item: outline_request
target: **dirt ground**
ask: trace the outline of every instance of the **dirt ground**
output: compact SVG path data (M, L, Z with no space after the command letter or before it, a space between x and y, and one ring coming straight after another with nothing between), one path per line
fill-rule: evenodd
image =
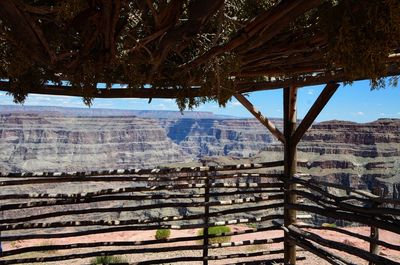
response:
M129 232L119 232L71 238L67 238L46 240L29 240L6 243L3 244L3 250L6 250L30 246L43 245L68 244L87 242L133 241L151 240L154 239L155 231L133 231ZM246 246L211 249L208 255L223 255L237 253L244 253L278 249L282 248L282 243L274 244ZM184 251L163 253L139 254L126 255L125 257L128 261L133 262L155 259L162 259L183 256L201 256L201 250L195 251ZM362 240L353 238L333 231L309 230L325 238L350 245L367 250L369 249L369 243ZM238 241L273 238L283 236L283 231L268 231L249 234L232 236L232 241ZM305 256L306 260L297 262L300 265L316 264L321 265L330 264L308 252L299 250L299 256ZM220 264L235 263L243 261L278 258L282 257L282 255L272 255L259 258L253 258L228 259L217 261L211 261L210 264ZM396 245L400 245L400 235L395 234L387 231L380 231L380 240L382 240ZM72 254L74 250L48 252L26 253L17 257L20 258L55 255ZM387 258L400 262L400 252L388 249L384 247L380 247L380 254ZM190 236L196 236L198 231L194 229L187 230L171 230L171 238ZM90 259L83 259L51 263L52 264L66 265L68 264L81 265L90 263ZM346 230L368 236L370 232L370 227L350 227ZM164 244L160 244L156 246L146 246L148 247L177 246L199 244L199 242L181 242ZM344 257L350 258L354 263L362 265L368 264L368 262L347 254L334 251ZM231 226L231 231L239 231L249 229L249 227L242 225ZM111 248L92 248L79 251L86 252ZM184 262L183 264L200 264L200 262ZM16 256L6 258L13 260ZM136 247L128 247L132 250Z

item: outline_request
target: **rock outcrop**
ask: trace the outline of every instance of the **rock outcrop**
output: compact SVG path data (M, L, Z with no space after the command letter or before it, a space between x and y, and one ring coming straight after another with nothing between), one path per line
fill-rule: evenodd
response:
M387 194L393 194L393 183L400 183L400 119L380 119L370 123L361 124L345 121L329 121L316 124L304 135L298 147L298 170L304 173L308 173L327 180L362 189L371 189L376 186L382 186L385 190ZM272 156L276 157L283 154L283 146L279 144L271 144L258 155L258 160L265 160L268 156Z
M76 170L80 171L89 170L138 167L149 167L194 160L191 156L183 152L180 147L167 137L165 130L154 120L135 117L126 117L122 116L114 117L92 117L48 115L38 114L14 113L0 115L0 170L8 172L33 171L65 171Z
M186 152L200 158L206 156L250 157L258 153L260 149L266 147L275 140L257 120L253 119L180 119L178 120L165 120L161 121L166 129L168 136Z

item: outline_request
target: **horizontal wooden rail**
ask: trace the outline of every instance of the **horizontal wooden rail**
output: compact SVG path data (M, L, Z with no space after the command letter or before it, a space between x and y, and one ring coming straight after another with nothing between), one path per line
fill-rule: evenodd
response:
M318 235L310 232L304 231L293 225L289 225L291 226L287 227L292 237L297 238L297 237L313 241L323 246L345 252L356 256L368 261L374 262L375 264L390 265L399 265L399 263L386 258L382 256L376 255L362 249L357 248L343 243L325 239Z
M368 242L372 242L387 248L395 250L400 251L400 245L395 245L384 241L371 239L369 236L366 236L356 233L350 231L339 227L327 227L323 226L323 227L311 225L295 225L298 227L302 229L321 230L325 230L332 231L343 234L363 240Z
M118 226L135 225L144 224L172 222L177 221L190 220L203 219L203 214L193 214L195 215L171 216L165 216L160 218L146 219L115 220L100 220L92 221L94 220L72 221L64 221L44 223L22 223L6 225L1 225L0 229L2 231L23 230L30 229L57 228L66 227L79 227L102 226ZM264 205L260 206L250 207L238 209L237 208L233 209L212 212L208 215L211 217L216 217L231 214L240 213L244 211L250 212L251 211L259 211L263 210L279 208L283 207L283 203L276 203L274 204ZM175 227L172 224L171 228Z
M292 242L310 252L334 265L359 265L355 263L347 260L346 260L339 255L332 252L319 246L319 245L312 242L304 239L300 237L294 236L289 233L290 237L289 238Z
M197 194L171 194L139 195L118 195L95 197L87 197L71 198L54 200L36 201L20 203L15 203L0 205L0 210L2 211L24 209L41 207L52 206L57 206L73 204L83 204L96 202L113 201L133 201L140 200L138 201L157 200L182 199L192 199L203 198L204 194L199 193ZM210 197L222 197L238 195L251 194L266 194L273 193L270 195L265 195L262 197L267 197L271 200L277 200L283 198L283 194L277 194L281 192L280 188L275 190L236 191L232 192L210 193Z
M306 191L297 190L295 191L291 191L291 193L302 196L302 197L307 199L315 203L324 207L328 205L334 206L344 211L354 212L360 214L368 215L376 217L380 217L392 220L396 220L390 216L385 216L387 215L400 216L400 210L391 208L383 208L364 206L359 206L344 202L340 202L340 197L334 195L327 192L323 192L324 196L318 196ZM330 198L331 200L325 199L325 196ZM313 191L317 191L314 188Z
M221 260L226 259L243 258L261 256L278 254L282 254L284 250L282 249L277 249L275 250L269 250L257 252L253 252L239 253L223 255L215 256L208 256L207 260Z
M339 209L325 207L325 208L318 207L306 205L292 204L288 204L284 206L290 209L302 211L313 213L332 218L337 219L345 220L359 223L364 224L370 226L374 226L386 230L399 234L400 234L400 225L397 223L393 223L393 222L374 219L367 216L360 215L355 213L348 212L344 212Z
M31 222L29 221L44 219L58 217L64 217L72 215L78 215L94 213L133 212L152 209L174 208L179 207L193 208L204 207L205 205L212 206L222 206L237 205L249 203L253 203L269 201L271 200L267 197L250 197L231 200L219 201L214 201L206 203L204 202L189 202L165 203L144 205L129 207L122 207L100 208L81 209L75 210L58 211L54 211L47 213L35 215L31 215L23 217L4 219L0 220L0 224L5 224L25 222Z
M182 184L178 185L160 185L141 187L127 187L116 189L105 189L93 192L86 192L74 194L28 194L20 195L10 194L0 195L0 200L8 199L23 198L64 198L89 197L124 193L137 192L154 191L171 190L194 189L200 189L204 188L205 184ZM239 182L237 183L214 183L210 184L210 188L238 189L261 188L283 188L283 184L275 182L276 183L253 183Z
M121 189L104 189L92 192L79 193L71 194L51 194L47 193L15 194L6 194L0 195L0 200L17 199L60 199L68 201L75 200L83 201L84 200L92 202L96 199L101 200L101 198L107 198L106 194L107 195L113 195L109 197L114 197L115 195L127 193L132 193L131 189L129 187ZM245 190L238 190L230 192L211 192L209 196L228 196L244 194L255 194L281 192L283 187L279 187L278 189L271 188L260 190L261 189ZM155 196L163 196L165 199L174 198L173 196L186 196L186 198L197 198L197 195L201 195L200 197L204 196L200 192L195 194L170 194L141 195L137 195L136 198L140 201L140 196L144 196L143 200L144 199L153 199L153 195L155 200L157 197Z
M163 247L143 248L139 248L119 250L104 250L84 253L46 257L29 258L25 259L3 260L6 262L4 263L0 260L0 264L7 264L19 263L46 262L62 261L67 260L94 257L101 255L114 255L150 253L155 253L170 252L192 250L200 250L205 247L202 245L188 245L186 246L171 246ZM231 242L231 245L228 246L223 244L213 244L208 247L211 248L219 248L235 246L245 246L278 243L283 242L283 237L275 238L263 240L252 240L236 242ZM214 256L209 259L223 259L224 256L218 256L218 258ZM271 253L264 251L264 256ZM44 250L39 247L39 252ZM272 250L271 254L276 254Z
M3 251L2 257L16 255L28 252L49 251L54 251L70 249L80 249L87 248L104 247L117 246L121 247L126 246L140 246L158 244L166 244L180 242L197 241L203 239L203 236L192 236L188 237L183 237L164 239L154 240L136 241L117 241L113 242L111 241L103 242L83 243L79 243L60 245L52 245L36 246L19 248L11 250ZM270 227L257 228L218 234L213 235L209 235L209 238L214 238L230 236L234 236L246 234L250 234L268 231L278 230L281 228L274 226L268 226ZM281 240L279 239L273 239L272 241ZM270 239L266 239L267 243ZM260 244L261 241L256 241Z
M6 236L2 235L0 239L2 242L19 240L38 239L64 238L69 237L76 237L99 234L103 234L115 232L128 231L154 230L159 229L188 229L203 228L217 226L240 224L257 223L274 220L278 220L283 218L283 215L276 214L259 217L227 220L228 221L221 221L211 222L207 225L201 224L187 224L182 225L160 224L156 225L128 226L124 226L122 225L114 227L95 229L80 231L76 232L56 233L46 233L38 234L16 235Z
M269 259L267 260L263 259L261 264L260 264L260 260L253 261L249 261L234 263L229 263L225 265L229 265L265 265L273 265L282 264L284 263L284 259L282 258L278 258L276 259ZM297 262L298 261L302 261L306 259L305 257L296 257Z
M361 199L365 198L367 199L371 202L384 203L398 205L400 205L400 199L396 199L382 198L367 191L355 189L356 188L346 187L340 184L337 184L323 181L319 181L314 179L308 178L301 178L297 177L287 182L291 183L295 183L300 184L309 188L324 187L330 187L340 189L363 197L359 198ZM353 196L351 197L345 197L342 199L357 199L357 197ZM284 181L288 180L282 179L280 180Z
M79 176L88 176L111 175L128 175L126 174L147 175L167 174L176 173L191 173L211 171L228 171L247 170L264 168L268 168L279 167L284 165L284 161L275 161L271 162L229 165L215 166L188 167L174 168L165 168L143 169L127 169L105 170L98 171L80 172L38 172L16 173L0 174L0 178L9 177L15 178L32 177L56 177Z
M148 177L138 176L104 176L62 177L53 177L35 178L17 179L12 180L0 181L0 186L6 186L42 184L58 183L89 182L144 182L148 183L157 182L165 182L188 181L198 181L198 182L206 180L207 178L212 179L226 179L230 178L234 179L243 178L280 178L284 175L280 174L249 174L232 174L216 175L211 177L199 176L165 176L161 177L153 176Z

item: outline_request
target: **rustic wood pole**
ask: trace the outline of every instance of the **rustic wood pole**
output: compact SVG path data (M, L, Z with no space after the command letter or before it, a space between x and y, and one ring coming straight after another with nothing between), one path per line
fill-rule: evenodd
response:
M379 228L377 227L371 226L370 233L370 240L371 238L370 245L370 253L374 254L379 255L379 245L376 243L379 239ZM373 194L380 196L382 195L382 193L379 187L375 187L372 191ZM370 260L369 265L378 265L373 262L372 263ZM374 206L378 206L376 204L376 202Z
M206 177L204 189L204 200L206 204L205 203L204 210L204 218L203 239L203 265L208 265L208 258L209 232L208 226L209 222L209 206L207 203L209 202L210 190L210 181L208 172L206 172L205 175Z
M285 137L284 152L284 172L286 180L291 180L296 172L296 165L297 161L296 156L296 147L297 143L293 143L292 137L296 127L297 115L296 109L297 95L297 87L288 87L284 89L284 133ZM284 259L285 265L296 265L296 245L290 240L288 232L285 232L284 251ZM290 191L296 189L296 184L285 183L285 193L284 200L285 204L295 204L296 202L297 196ZM284 212L284 224L286 228L296 222L296 210L287 209L285 205Z

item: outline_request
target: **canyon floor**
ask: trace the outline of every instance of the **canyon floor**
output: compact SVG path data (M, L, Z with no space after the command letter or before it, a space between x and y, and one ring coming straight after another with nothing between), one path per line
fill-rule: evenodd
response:
M72 239L32 240L28 240L9 243L3 245L4 250L39 245L71 244L85 242L135 241L148 240L154 239L155 231L134 231L132 232L119 232L99 235L85 236ZM277 244L245 246L232 248L215 249L211 249L209 255L223 255L237 253L266 251L281 248L282 243L275 243ZM152 259L162 259L180 256L201 256L201 250L195 251L184 251L163 253L126 255L125 258L130 262L134 262ZM351 238L333 231L312 231L325 238L354 246L361 249L368 250L370 245L366 242L358 239ZM279 231L269 231L243 235L237 235L232 237L232 241L239 241L279 237L283 236L283 232ZM299 265L308 265L312 264L325 265L329 263L304 250L298 249L299 257L305 257L306 259L298 262ZM379 239L396 245L400 245L400 235L394 234L390 232L381 230ZM380 246L380 255L398 262L400 262L400 251L394 251ZM192 229L187 230L173 230L171 234L171 238L197 235L198 230ZM51 252L28 253L18 256L20 258L66 254L69 252L61 251ZM255 258L242 258L238 259L234 259L215 261L211 261L210 264L224 264L255 260ZM368 262L345 253L334 251L341 256L361 265L368 264ZM370 231L370 227L347 227L349 231L368 236ZM231 226L231 231L238 231L248 229L248 227L243 225ZM79 265L88 264L90 259L73 260L74 265ZM181 243L169 243L168 246L199 244L199 242L193 242ZM67 261L54 263L55 264L64 265L71 264L71 260ZM275 254L274 256L265 256L263 257L269 259L281 257ZM199 262L184 262L183 264L199 264ZM167 246L166 243L161 246ZM260 256L259 260L263 260Z

